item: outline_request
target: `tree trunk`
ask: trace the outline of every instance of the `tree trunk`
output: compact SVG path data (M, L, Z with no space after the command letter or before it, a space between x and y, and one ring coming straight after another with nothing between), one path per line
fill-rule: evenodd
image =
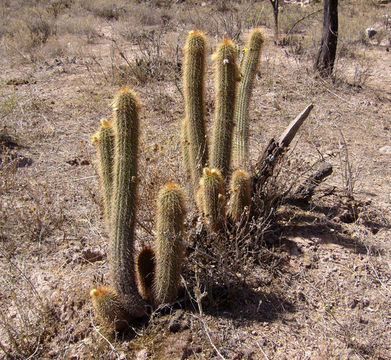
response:
M331 76L333 71L336 54L338 35L338 0L324 0L324 10L323 31L321 43L316 59L314 66L314 69L319 72L322 77Z
M275 25L275 34L274 32L275 38L275 42L278 43L279 35L279 25L278 21L279 7L279 0L270 0L271 3L273 8L274 21Z

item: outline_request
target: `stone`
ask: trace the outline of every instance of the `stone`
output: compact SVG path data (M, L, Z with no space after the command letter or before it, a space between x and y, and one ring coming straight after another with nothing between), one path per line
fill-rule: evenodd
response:
M377 33L376 29L372 27L367 27L369 28L366 28L365 32L368 38L371 39L377 34Z
M380 153L391 155L391 147L390 145L386 145L386 146L381 147L379 150Z

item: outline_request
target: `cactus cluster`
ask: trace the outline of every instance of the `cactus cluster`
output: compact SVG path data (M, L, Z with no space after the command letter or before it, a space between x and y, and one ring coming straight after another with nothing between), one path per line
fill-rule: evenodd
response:
M129 322L146 314L146 305L158 306L173 301L177 297L184 252L183 242L185 209L183 192L177 183L167 182L158 193L155 243L152 247L144 247L135 255L135 231L137 208L139 121L139 102L135 93L127 88L122 88L117 94L113 103L113 121L103 120L93 140L97 145L97 160L101 183L107 225L110 235L110 263L112 286L104 286L90 291L93 305L99 317L105 322L118 329L126 327ZM226 39L219 43L214 59L216 106L210 155L206 134L205 103L206 38L201 31L190 31L184 49L184 68L183 81L185 101L185 117L182 123L182 150L185 169L190 177L197 205L208 228L216 232L222 230L227 213L234 223L240 221L245 210L249 208L251 199L251 179L246 170L248 154L248 106L261 48L264 41L262 33L258 28L251 32L241 69L237 65L237 50L232 41ZM225 181L230 176L228 203ZM231 162L232 158L236 170L231 176Z
M251 200L251 180L248 172L248 138L249 128L248 109L261 50L264 42L264 37L261 29L253 29L245 48L241 69L237 65L237 49L230 39L225 39L219 43L216 52L213 56L215 84L215 111L210 158L208 158L205 120L204 111L204 88L205 56L206 40L204 35L199 31L191 31L186 39L184 71L185 107L185 119L182 125L182 150L185 169L191 176L197 205L208 228L214 231L218 230L222 227L226 212L235 223L239 221L244 210L249 208ZM226 203L224 179L230 177L231 161L237 171L232 174L230 185L230 200Z
M183 254L183 236L184 206L183 193L179 185L172 182L167 183L159 193L157 208L157 234L153 248L143 247L135 257L135 228L137 208L137 182L139 127L139 102L135 93L127 88L122 88L117 94L113 103L113 121L102 120L100 128L93 138L93 142L97 143L98 163L107 224L109 229L111 242L109 255L112 281L112 286L106 286L93 289L90 293L93 305L98 315L103 321L117 329L123 328L134 319L146 315L146 304L158 306L166 302L174 300L177 295Z

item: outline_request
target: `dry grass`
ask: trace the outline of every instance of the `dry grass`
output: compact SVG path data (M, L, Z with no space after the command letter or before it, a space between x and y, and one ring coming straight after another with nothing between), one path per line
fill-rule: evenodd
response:
M390 359L390 220L389 155L378 151L389 143L390 130L389 61L385 50L390 32L381 21L391 6L363 0L340 3L340 33L335 78L323 81L312 74L312 61L318 45L322 22L321 3L314 1L307 8L285 3L281 13L281 45L273 45L273 21L270 1L193 2L64 1L50 0L38 2L13 1L0 3L1 74L0 79L0 259L0 350L5 358L28 359L54 358L251 359ZM96 284L107 283L107 241L90 137L102 117L111 117L109 105L118 86L129 83L138 93L143 102L140 171L143 175L139 190L138 247L153 241L155 197L160 186L173 178L186 188L187 181L181 169L179 127L183 114L181 74L182 58L181 48L188 30L199 27L208 32L208 55L212 54L217 37L232 36L242 46L249 28L262 25L268 38L257 77L251 108L251 160L255 161L271 137L278 137L293 117L312 101L316 106L266 190L273 209L238 235L219 238L204 234L196 225L197 216L191 191L187 190L187 258L183 275L184 288L178 302L153 314L150 320L125 334L111 334L94 321L87 293ZM317 190L311 203L302 206L288 199L315 163L324 159L333 164L333 175ZM209 130L213 116L213 81L210 69L207 75L207 110ZM363 34L368 25L379 29L378 39L368 40ZM179 317L179 332L172 332L170 322Z

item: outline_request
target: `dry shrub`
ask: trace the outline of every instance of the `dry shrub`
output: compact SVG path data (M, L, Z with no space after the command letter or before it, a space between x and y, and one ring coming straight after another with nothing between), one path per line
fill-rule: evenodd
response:
M280 14L280 30L282 34L287 33L291 34L307 32L309 27L314 27L314 25L321 28L322 14L323 9L321 5L314 4L310 6L303 7L293 3L294 4L285 4Z
M67 17L69 16L64 16L58 19L58 29L59 33L64 34L70 34L79 36L83 36L87 41L89 43L93 43L99 35L97 28L97 21L93 15L88 15L81 17L77 16Z
M0 345L7 358L14 359L38 358L44 349L44 345L52 335L55 327L55 316L44 299L39 294L28 276L25 267L26 259L11 259L9 255L1 248L0 255L2 264L0 268L0 289L2 289L2 305L0 308L0 336L1 340Z
M125 54L124 48L115 41L113 41L114 49L124 64L116 68L124 73L122 77L127 79L132 78L136 83L143 84L150 80L155 81L172 80L175 76L179 75L179 49L175 48L176 52L177 62L173 61L172 52L173 49L169 47L170 52L167 52L167 48L163 34L159 31L152 30L147 32L146 30L141 32L132 40L135 43L132 58Z
M52 20L46 12L35 11L33 10L26 12L30 15L19 18L10 19L10 23L4 36L4 45L9 55L20 57L26 60L33 61L37 61L37 54L36 50L38 49L47 42L50 36L55 35L56 29Z
M84 9L89 11L95 16L109 20L118 20L121 15L126 12L126 7L127 1L120 1L98 0L84 0L79 2L79 6Z

